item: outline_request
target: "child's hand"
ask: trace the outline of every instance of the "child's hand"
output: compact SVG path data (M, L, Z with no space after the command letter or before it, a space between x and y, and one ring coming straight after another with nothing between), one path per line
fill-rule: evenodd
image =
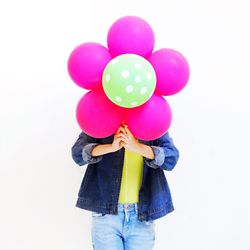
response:
M123 147L126 149L133 152L138 152L138 148L140 144L136 138L133 135L130 130L129 130L127 125L123 125L125 126L120 128L120 129L122 132L120 135L122 139L121 138Z
M123 125L119 128L114 137L114 140L112 145L116 151L123 147L128 150L139 154L145 157L150 159L154 159L155 157L152 147L139 142L133 135L129 129L128 129L127 125L123 124L121 124Z
M111 147L112 147L112 151L114 152L117 151L122 148L124 144L122 140L121 133L121 131L122 127L120 127L115 134L114 137Z

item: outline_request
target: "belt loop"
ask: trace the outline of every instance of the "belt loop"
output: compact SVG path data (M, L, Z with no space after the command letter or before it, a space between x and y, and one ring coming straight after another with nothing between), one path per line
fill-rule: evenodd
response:
M137 215L138 213L138 207L136 202L135 204L135 209Z
M124 206L125 216L127 223L128 221L128 205L126 204Z

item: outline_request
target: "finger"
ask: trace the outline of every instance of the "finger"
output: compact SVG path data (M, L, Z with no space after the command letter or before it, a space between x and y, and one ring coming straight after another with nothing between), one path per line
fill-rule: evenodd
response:
M124 127L119 127L115 134L117 135L118 134L122 131L120 130Z
M126 144L128 144L128 140L124 138L121 138L121 141Z
M128 140L128 138L122 134L118 137L117 141L118 139L121 143L121 141L127 142Z
M120 141L121 139L122 138L117 135L115 138L116 141Z
M117 137L120 137L124 139L128 140L128 137L122 133L121 133L117 135L119 136Z
M131 136L132 134L128 128L126 127L124 128L126 132L126 135Z
M118 134L120 132L120 128L122 127L119 127L115 134Z
M122 138L123 135L124 137L124 134L120 133L116 135L115 134L115 139L118 140Z
M128 125L124 122L122 127L124 128Z
M127 130L126 132L125 128L121 127L120 130L121 131L125 134L127 134Z
M129 140L133 138L133 135L128 133L125 128L120 128L124 130L121 130L125 132L120 133L125 136L126 136L127 140ZM120 134L119 133L119 135L120 135Z
M125 129L127 134L133 136L132 132L130 130L126 124Z

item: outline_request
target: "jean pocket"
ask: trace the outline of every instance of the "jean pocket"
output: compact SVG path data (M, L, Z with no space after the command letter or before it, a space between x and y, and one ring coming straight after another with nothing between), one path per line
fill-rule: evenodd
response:
M92 217L104 217L105 215L105 214L92 211Z
M154 220L150 220L148 221L144 221L145 225L154 225L155 224Z

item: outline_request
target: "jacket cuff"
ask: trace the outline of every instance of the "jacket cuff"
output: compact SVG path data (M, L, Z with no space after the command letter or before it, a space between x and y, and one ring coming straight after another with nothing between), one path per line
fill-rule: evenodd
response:
M152 149L154 153L155 158L153 159L145 158L145 163L150 167L154 168L158 168L162 165L163 165L165 158L165 156L163 148L158 146L151 146Z
M103 156L97 156L95 157L91 155L91 153L94 147L100 144L96 143L90 143L86 145L85 145L82 150L82 155L83 161L89 164L93 164L98 162L101 161L102 157Z

